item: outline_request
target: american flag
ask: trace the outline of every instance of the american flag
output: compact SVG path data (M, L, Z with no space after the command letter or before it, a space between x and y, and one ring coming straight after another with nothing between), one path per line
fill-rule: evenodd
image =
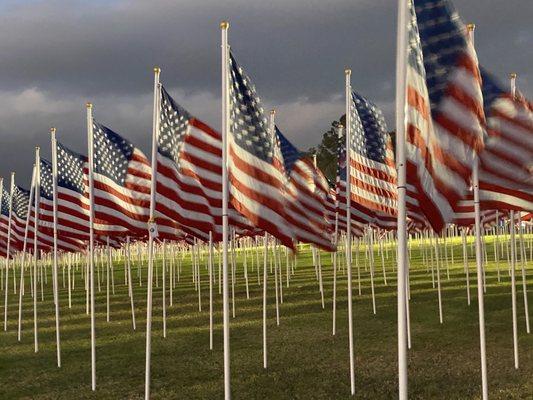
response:
M85 240L89 240L89 202L87 192L87 183L88 159L63 145L57 141L57 193L58 215L58 226L60 230L70 237ZM95 219L94 224L94 233L109 236L115 236L127 233L127 228L107 223L101 220ZM53 215L50 202L45 199L44 204L41 208L41 218L48 223L53 223ZM50 168L46 168L40 172L46 174L44 181L41 177L41 183L44 182L45 190L51 192Z
M147 224L150 214L150 197L152 173L150 163L144 153L125 138L99 123L93 121L94 189L94 218L119 226L127 228L129 236L145 236L148 228ZM159 237L167 239L179 240L184 237L177 224L167 218L157 218Z
M395 216L397 212L397 195L396 190L397 178L393 151L390 138L382 112L378 107L356 92L352 92L351 105L351 132L350 167L352 200L367 208L389 216Z
M364 232L364 226L369 224L384 229L392 229L396 227L396 218L391 214L376 209L379 203L393 205L395 201L395 191L388 191L390 184L385 185L385 180L378 181L371 174L378 176L377 170L372 171L370 166L377 166L378 162L367 157L368 153L365 145L367 132L352 100L351 115L351 147L350 151L351 165L350 171L351 175L351 212L352 233L357 236L362 236ZM336 196L339 210L339 229L344 231L346 227L346 210L347 206L346 197L347 188L346 184L347 172L345 136L341 136L338 151L337 190ZM388 135L386 129L380 132L375 131L377 124L371 123L369 119L366 127L369 131L369 138L383 137L379 140L369 142L373 158L377 156L376 145L382 142L386 145L382 148L386 153L385 157L391 157L392 151L389 145ZM388 169L388 165L382 165L382 169ZM363 168L364 162L370 168ZM373 206L373 208L368 207L362 203ZM392 199L386 199L390 195ZM372 181L372 185L367 184ZM378 187L383 186L383 190Z
M203 240L209 240L209 231L213 232L213 241L220 241L222 236L222 135L197 118L193 116L173 99L161 85L160 120L157 160L157 195L156 209L159 213L180 223L184 231ZM230 207L229 212L229 222L241 232L254 230L247 220Z
M338 163L334 196L336 206L336 210L338 214L338 229L341 231L346 231L347 227L347 192L346 179L347 175L346 160L346 147L342 144L346 141L341 139L338 148ZM350 212L351 224L351 233L358 237L362 237L364 234L364 226L375 220L368 209L360 210L356 202L351 202Z
M484 117L482 104L481 81L475 50L467 36L466 28L448 1L414 0L409 0L410 20L408 24L409 41L407 59L407 130L406 145L408 206L425 215L435 231L440 232L454 217L454 206L468 194L475 155L482 148Z
M40 189L39 206L39 228L41 233L49 235L53 238L54 221L53 216L53 185L52 164L41 157L39 171L40 175L39 184ZM58 249L66 250L68 246L80 250L84 248L84 242L88 237L85 232L79 232L73 231L69 225L69 216L65 215L64 211L59 212L59 205L58 207L58 218L56 227L58 239ZM31 203L31 216L34 217L34 207Z
M284 172L282 163L275 154L276 150L276 139L274 133L269 132L267 120L253 84L242 68L237 63L234 57L230 52L229 70L230 114L230 128L228 134L229 153L228 158L228 167L230 202L236 210L247 218L254 226L271 234L288 247L294 248L292 226L288 223L286 207L287 197Z
M287 190L289 198L287 205L287 218L293 228L295 237L300 242L314 244L327 251L333 251L335 248L332 235L334 226L328 216L329 188L328 183L322 172L317 168L309 158L303 155L282 133L276 126L276 134L278 143L283 159L285 172L287 176Z
M511 93L506 92L496 80L482 69L484 106L487 119L488 137L485 142L485 147L479 157L479 183L480 205L482 209L533 210L533 105L521 96L512 97Z
M8 245L8 239L10 207L10 194L4 189L3 185L3 181L0 180L0 255L3 257L7 257L8 249L10 247L9 251L10 257L13 253L13 249Z
M18 250L23 250L24 239L27 222L28 226L27 244L26 249L32 252L35 235L35 219L34 196L35 184L34 183L31 192L16 185L13 196L12 231L15 235ZM43 225L41 222L41 216L39 211L39 221L37 239L38 248L45 251L49 251L53 249L53 231L49 228L47 224ZM76 252L82 250L84 246L82 241L70 237L58 236L58 250L69 252ZM43 199L39 198L39 207ZM28 220L28 211L30 214Z

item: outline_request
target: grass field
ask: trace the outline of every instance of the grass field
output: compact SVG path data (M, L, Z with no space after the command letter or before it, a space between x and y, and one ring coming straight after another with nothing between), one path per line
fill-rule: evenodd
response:
M333 272L330 255L321 253L326 309L322 308L310 250L306 247L299 253L295 272L286 288L285 256L281 257L283 264L283 297L280 326L275 325L274 275L269 273L268 310L268 344L269 368L264 370L262 364L262 287L258 285L256 266L249 267L250 299L246 299L242 263L238 263L236 274L236 317L231 319L231 347L232 391L234 399L390 399L397 398L396 283L391 249L385 261L389 286L384 286L380 255L375 247L376 316L372 311L369 272L365 267L365 253L359 253L362 295L358 295L357 275L354 255L354 314L356 367L356 396L350 397L347 328L346 276L344 268L338 270L337 303L337 334L332 336L332 306ZM86 312L85 293L78 269L76 273L76 285L70 310L60 274L62 368L56 366L54 311L50 277L45 288L44 301L38 301L40 350L34 354L32 298L27 284L23 307L23 338L17 343L18 294L9 293L8 330L0 333L0 399L142 399L144 394L146 291L146 265L142 271L143 287L138 284L137 264L133 265L134 294L138 331L132 331L130 306L122 262L117 262L114 267L116 292L111 298L111 321L106 323L106 295L104 283L96 298L97 372L97 391L90 390L90 320ZM467 305L461 245L458 239L454 244L454 265L449 255L449 280L444 261L441 270L444 322L439 324L437 294L418 245L414 243L411 258L411 322L412 348L408 354L410 399L480 399L480 372L475 262L468 245L472 303ZM222 302L216 284L214 350L209 350L207 271L202 260L202 312L198 312L198 296L191 279L190 257L183 259L182 273L173 294L174 305L167 308L167 339L162 338L162 285L154 289L154 314L152 352L152 399L223 399ZM526 334L520 268L517 264L518 330L520 369L514 370L511 310L511 290L506 261L500 261L502 283L498 283L491 236L487 238L488 259L485 302L489 389L490 399L533 399L533 335ZM528 263L529 287L533 285L532 262Z

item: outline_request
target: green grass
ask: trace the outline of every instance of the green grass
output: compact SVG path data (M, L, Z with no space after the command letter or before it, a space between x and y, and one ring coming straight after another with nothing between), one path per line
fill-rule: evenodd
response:
M372 314L369 274L364 268L364 253L359 254L362 283L362 296L357 293L357 272L354 265L354 311L356 396L350 397L347 328L346 276L343 270L338 271L337 334L332 337L332 269L329 255L322 253L323 274L326 308L322 309L310 251L304 248L298 256L298 265L287 289L285 278L285 256L282 256L284 284L280 326L276 326L275 317L273 275L269 275L268 320L268 369L264 370L262 364L262 287L258 286L256 270L249 270L251 300L246 300L242 264L238 264L236 290L236 318L231 318L231 345L232 391L234 399L389 399L397 397L396 283L391 250L386 261L388 287L383 284L380 255L375 254L375 272L377 315ZM130 309L122 263L115 263L116 294L111 297L111 322L106 322L105 283L96 298L97 372L97 391L90 390L90 320L85 311L85 293L78 270L72 308L68 309L67 292L60 277L62 368L56 366L54 311L50 277L45 288L45 301L38 301L40 351L34 354L32 301L27 283L23 307L23 338L17 343L18 294L14 296L10 282L8 331L0 333L0 399L141 399L144 395L145 326L146 308L146 266L142 271L143 286L139 287L136 263L132 270L137 323L137 332L132 331ZM441 266L444 322L439 324L437 294L416 243L413 248L411 263L411 319L412 349L408 352L409 398L480 399L480 372L475 264L473 257L469 259L472 302L468 307L460 241L455 241L455 264L450 266L450 281L446 276L446 266ZM152 399L223 399L222 302L215 284L215 315L214 350L209 350L207 270L202 262L202 312L198 312L198 297L191 280L190 260L187 256L174 296L174 305L167 308L167 339L162 338L161 280L154 290L154 313L152 349ZM490 399L528 399L533 395L533 335L526 334L519 263L517 269L518 330L520 369L514 370L512 332L510 282L505 261L500 262L502 282L497 282L491 238L487 238L489 264L486 272L487 290L485 298L489 393ZM528 286L533 285L530 262Z

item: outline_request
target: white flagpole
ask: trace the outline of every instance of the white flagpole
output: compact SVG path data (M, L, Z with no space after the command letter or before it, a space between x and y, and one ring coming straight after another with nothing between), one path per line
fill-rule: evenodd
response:
M31 215L29 211L26 218L26 221L23 246L22 254L21 267L21 274L19 292L19 303L18 326L18 341L21 342L22 318L22 298L24 290L24 267L26 260L27 243L29 226ZM35 177L35 165L32 171L32 176L30 188L30 194L29 201L31 202L33 198L34 193ZM0 191L2 191L3 185L3 178L0 178ZM2 195L0 192L0 205L1 203ZM31 268L30 270L30 277L31 275ZM32 283L32 280L29 281Z
M397 45L396 66L396 162L398 173L398 205L397 234L398 238L397 265L398 286L397 291L398 346L398 389L399 399L406 400L408 396L407 346L406 298L406 253L407 247L406 224L406 161L405 148L406 100L407 46L408 0L398 0L398 7Z
M28 209L28 214L26 217L26 225L24 229L24 242L22 248L22 257L20 265L20 275L19 298L19 310L18 333L18 342L22 337L22 297L24 293L24 265L26 261L26 249L28 241L28 230L29 230L31 211L30 213ZM30 205L33 198L33 187L35 184L35 164L32 171L30 190ZM0 192L3 191L3 178L0 178ZM0 205L2 202L2 193L0 193ZM31 276L31 269L30 274Z
M222 181L223 185L222 194L223 239L223 326L224 348L224 394L225 400L231 400L230 373L230 332L229 328L228 269L228 187L227 154L229 127L229 73L228 69L229 61L228 30L229 24L226 20L220 23L221 33L222 89L222 172Z
M338 251L337 247L339 242L338 237L338 201L339 200L335 199L335 223L334 238L335 250L333 254L333 284L332 319L332 335L335 336L336 332L336 305L337 275L337 266L338 258L337 260ZM337 133L339 138L342 136L342 131L343 127L342 124L339 124ZM360 280L358 280L358 281L360 285Z
M264 252L263 275L263 366L265 370L267 367L267 283L268 275L267 268L268 246L268 234L269 233L265 232L264 237ZM259 270L259 261L257 267Z
M109 242L109 236L107 236L106 239L107 264L106 273L106 322L110 322L110 279L111 257L111 252Z
M511 286L512 308L513 339L514 364L516 370L519 368L518 339L517 328L517 315L516 292L516 285L515 270L516 266L515 225L515 214L514 210L510 210L510 258ZM511 95L514 98L516 94L516 74L510 74Z
M4 331L7 331L7 324L8 302L8 296L9 286L8 288L9 280L9 268L11 233L12 208L13 200L12 202L14 192L15 182L15 174L13 171L11 174L10 190L9 207L8 234L6 249L5 270L5 301L4 324ZM34 292L34 299L36 299L36 296Z
M486 356L485 327L484 306L484 302L483 293L484 289L483 280L483 262L481 244L481 233L480 216L479 193L478 164L478 157L474 161L472 177L473 182L474 194L475 226L475 246L476 254L478 294L478 302L480 341L482 388L482 392L483 400L488 400L488 395L487 365ZM474 46L474 33L475 25L469 23L467 27L472 46Z
M163 329L163 337L166 338L166 330L167 332L166 325L166 298L166 239L164 239L162 249L162 307Z
M130 238L128 235L126 238L126 246L125 253L127 269L128 289L128 293L130 298L130 302L132 317L132 324L133 330L136 330L135 314L134 305L132 286L133 286L131 274L131 261L130 242Z
M57 263L57 196L57 164L56 141L56 128L51 128L50 131L51 136L52 152L52 186L53 208L53 271L55 284L54 291L55 306L56 328L56 338L57 360L57 366L61 368L61 357L60 336L59 313L59 307Z
M37 323L37 289L38 259L39 255L38 248L38 234L39 214L38 212L40 200L40 165L39 161L40 155L40 148L36 146L35 159L35 173L34 196L34 248L34 299L34 342L35 352L38 352Z
M213 239L212 230L209 233L209 252L208 256L209 280L209 327L210 325L209 336L210 350L214 349L213 348Z
M148 400L150 397L150 373L151 351L152 306L153 294L153 281L154 251L153 240L156 234L155 221L154 222L156 199L157 167L157 153L159 125L160 87L159 78L161 70L159 67L154 67L154 85L153 116L152 147L151 159L152 177L151 184L150 217L148 227L148 260L147 305L146 330L146 344L145 367L145 399Z
M89 203L90 207L89 224L89 233L90 237L89 246L89 280L90 302L91 334L91 387L94 392L96 389L96 359L95 336L95 299L94 276L94 179L94 158L93 153L94 149L93 140L93 128L92 103L88 102L86 105L87 111L87 123L88 145L89 173L88 179L89 181Z
M352 281L351 260L352 256L351 247L351 185L350 178L351 174L350 155L351 118L351 84L350 80L351 76L351 69L345 69L345 100L346 126L345 130L346 136L346 213L347 219L346 240L347 252L346 250L347 276L348 283L347 287L348 305L349 356L350 366L350 378L351 394L355 395L355 377L354 354L353 323L352 285Z

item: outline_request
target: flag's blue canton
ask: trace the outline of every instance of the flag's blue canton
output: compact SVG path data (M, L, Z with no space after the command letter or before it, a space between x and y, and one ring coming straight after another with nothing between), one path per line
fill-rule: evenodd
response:
M408 63L410 67L414 69L421 78L425 81L425 76L424 61L422 55L422 45L421 45L416 15L412 1L413 0L409 0L408 6L409 10L409 18L407 30L408 30Z
M267 124L267 120L264 115L264 111L256 94L255 88L250 79L244 71L237 63L231 53L230 56L230 77L229 81L230 99L230 130L233 135L236 144L253 155L270 164L272 163L274 151L274 138L268 134Z
M9 200L10 194L4 189L2 189L1 210L1 214L7 216L9 216Z
M28 213L30 197L30 192L18 186L15 186L12 202L12 210L15 215L21 219L26 219Z
M466 46L465 27L451 3L446 0L414 0L419 32L422 45L423 56L426 73L426 79L432 111L437 107L447 88L447 83L452 71L455 67L459 56L465 52Z
M120 186L125 186L128 167L129 162L133 156L134 146L122 137L108 128L98 123L93 122L94 154L94 172L105 176Z
M87 158L69 149L58 142L57 145L57 166L58 170L57 183L58 187L62 187L76 192L82 194L85 192L84 179L84 173L83 171Z
M350 144L351 149L357 153L367 157L367 153L365 143L365 134L364 130L363 125L353 98L353 96L350 102L350 125L351 129Z
M346 156L345 139L344 141L340 141L338 148L338 165L337 176L340 181L346 181L347 174L346 163Z
M370 102L365 98L355 92L352 92L353 100L361 121L363 128L363 137L359 138L355 138L357 143L356 151L368 158L380 163L385 163L388 136L386 124L381 110L374 104Z
M53 200L53 185L52 164L48 161L40 158L40 196L44 198L49 200Z
M289 175L295 162L302 156L302 152L299 151L281 132L276 125L276 134L277 138L283 158L285 172Z
M480 68L481 75L482 81L482 92L484 104L484 111L486 115L490 115L490 110L494 101L506 93L504 89L502 89L501 85L494 76L493 76L484 69Z
M158 149L159 153L166 157L172 159L177 165L179 161L179 156L183 142L184 136L187 132L189 125L190 115L185 109L175 102L175 101L161 85L161 98L160 121L160 125L158 143Z

